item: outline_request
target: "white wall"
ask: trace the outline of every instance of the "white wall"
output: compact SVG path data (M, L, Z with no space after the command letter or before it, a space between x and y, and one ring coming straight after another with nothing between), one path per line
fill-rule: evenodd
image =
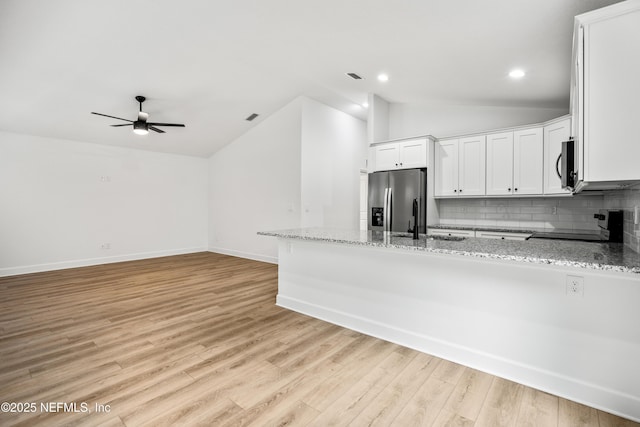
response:
M302 99L296 99L263 121L243 135L213 155L209 160L209 250L249 258L273 262L278 259L275 239L255 235L259 231L300 227L300 203L301 113Z
M389 113L390 103L374 93L368 93L368 105L369 103L367 119L367 140L369 144L376 142L389 140L389 123L390 117Z
M303 98L301 167L302 227L319 226L337 228L358 229L360 213L360 179L359 170L365 167L366 147L366 128L364 122L349 115L308 98Z
M389 107L389 139L394 139L422 135L432 135L438 138L465 133L479 132L507 127L538 123L561 116L568 113L568 107L564 109L505 107L454 105L427 105L391 103Z
M0 132L0 276L208 250L275 262L278 258L275 239L257 236L257 231L298 227L302 224L335 227L358 228L359 170L364 165L365 123L358 119L306 98L299 98L208 159ZM309 210L303 216L302 205Z
M222 253L271 262L277 262L277 239L256 235L258 231L314 226L357 228L359 215L359 171L364 162L366 139L366 129L363 121L305 97L299 97L212 156L209 161L209 250Z
M206 231L207 163L205 159L0 132L0 276L206 250ZM107 242L111 249L100 249Z

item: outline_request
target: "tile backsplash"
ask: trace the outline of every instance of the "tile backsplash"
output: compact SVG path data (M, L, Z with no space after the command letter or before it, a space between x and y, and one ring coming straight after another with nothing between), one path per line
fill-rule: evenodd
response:
M603 195L578 195L573 197L525 198L466 199L441 199L437 201L440 220L440 224L447 225L496 226L542 229L550 229L599 230L593 215L606 206Z
M557 229L589 230L598 231L597 220L592 217L600 209L620 209L624 211L624 244L640 254L640 225L634 224L634 207L640 205L640 184L624 190L608 191L598 195L579 194L573 197L466 199L438 199L437 204L441 225L497 226L552 230Z
M625 245L640 253L640 225L634 224L634 208L640 205L640 184L624 190L612 192L607 192L604 197L604 204L606 209L618 209L623 210L624 225L623 229L624 233L623 236Z

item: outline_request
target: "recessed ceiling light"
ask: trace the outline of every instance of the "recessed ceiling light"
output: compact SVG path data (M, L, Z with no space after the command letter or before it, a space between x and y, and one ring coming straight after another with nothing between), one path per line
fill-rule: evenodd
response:
M363 102L365 103L361 104L363 108L368 108L369 106L368 102Z
M509 72L509 76L514 79L519 79L525 76L525 72L523 70L519 69L515 69Z
M377 79L382 82L385 82L389 80L389 76L386 74L382 73L377 76Z

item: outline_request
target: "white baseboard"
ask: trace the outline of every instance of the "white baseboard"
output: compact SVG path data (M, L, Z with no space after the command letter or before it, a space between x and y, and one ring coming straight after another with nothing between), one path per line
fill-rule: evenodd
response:
M195 247L193 248L186 248L138 253L103 257L64 261L52 263L46 263L22 266L0 268L0 277L34 273L104 264L153 258L167 256L201 252L210 252L217 253L260 261L275 264L279 263L277 257L266 256L261 254L257 254L244 252L221 248L215 248Z
M214 248L209 248L209 252L217 253L227 255L249 259L273 264L278 264L278 258L276 257L240 251L225 248L213 247Z
M611 413L640 422L640 400L634 396L624 394L554 372L546 370L456 344L402 329L370 319L343 312L279 294L276 299L276 305L375 337L407 347L507 379ZM598 402L611 402L606 407Z
M32 265L12 267L0 268L0 277L49 271L112 263L145 259L184 254L200 252L206 252L208 248L202 247L195 247L193 248L185 248L157 251L128 254L104 257L92 258L64 261L52 263L45 263Z

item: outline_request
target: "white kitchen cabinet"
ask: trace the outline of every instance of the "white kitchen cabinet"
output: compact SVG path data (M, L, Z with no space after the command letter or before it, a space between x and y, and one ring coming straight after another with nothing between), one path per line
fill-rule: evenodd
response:
M505 132L487 135L486 195L511 195L516 196L523 195L535 195L542 194L543 184L543 138L542 127L519 130L512 132Z
M426 168L428 164L428 138L416 138L406 140L376 144L374 147L375 165L374 170L376 171L417 168Z
M546 125L543 129L544 149L544 183L543 194L563 194L570 195L572 191L562 188L561 180L556 167L562 148L562 142L568 140L571 135L571 118L566 118L560 121Z
M436 197L441 196L457 196L459 178L458 163L459 165L458 146L459 139L441 140L435 143L435 160L434 164L435 172L435 185L434 192Z
M466 230L456 229L438 228L436 229L428 229L427 235L435 235L453 237L470 237L485 238L507 240L525 240L532 235L531 233L517 232L484 231Z
M447 229L427 229L427 235L449 236L450 237L475 237L475 231L471 230Z
M458 192L459 196L480 196L485 194L486 172L486 139L484 135L478 135L470 137L460 138L458 146L459 158L459 188Z
M428 146L427 139L421 138L419 139L408 140L399 142L399 168L423 168L428 166Z
M470 137L437 141L435 152L435 197L455 196L460 197L485 195L485 135L477 135Z
M522 241L525 240L531 236L531 233L507 232L480 231L475 231L475 237L481 238L485 238L507 240L518 240Z
M638 140L638 122L640 118L640 104L637 99L640 92L640 38L637 33L640 26L640 1L627 1L577 16L575 21L572 83L572 114L574 118L578 151L578 180L584 182L575 188L611 189L640 180L640 144Z
M514 131L513 142L514 146L513 155L513 195L534 195L543 193L543 129L540 127L529 129Z
M513 132L505 132L501 133L487 135L486 144L486 195L511 195L513 191Z
M398 144L383 144L381 145L375 146L375 166L374 170L378 171L385 170L390 170L398 168L399 158L399 148Z

